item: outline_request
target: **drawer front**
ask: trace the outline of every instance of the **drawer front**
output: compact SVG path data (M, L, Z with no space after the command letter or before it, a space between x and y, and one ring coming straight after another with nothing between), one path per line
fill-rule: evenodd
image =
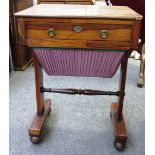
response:
M43 4L75 4L86 5L90 5L93 4L91 5L95 4L95 1L91 0L38 0L38 3Z
M131 39L131 26L129 25L116 25L96 24L77 24L59 23L54 23L47 25L42 24L36 25L30 24L26 26L26 33L27 39L40 39L61 40L86 40L91 41L89 40L100 41L125 41L129 42Z
M64 3L69 4L82 5L94 5L95 3L95 1L91 0L66 0L66 2Z

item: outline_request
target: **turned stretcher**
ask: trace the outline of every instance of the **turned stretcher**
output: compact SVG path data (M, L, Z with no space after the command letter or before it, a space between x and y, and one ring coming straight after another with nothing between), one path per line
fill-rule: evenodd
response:
M61 93L65 94L94 95L114 95L118 96L118 101L112 103L111 110L111 114L114 130L115 139L114 140L114 145L117 150L123 150L127 140L127 133L122 112L125 93L125 86L127 66L127 60L132 50L138 48L138 42L140 26L140 23L142 16L127 7L109 7L85 5L64 5L44 4L40 4L26 10L16 13L18 22L19 42L27 45L33 48L34 54L35 81L36 85L36 95L37 113L29 130L30 139L33 143L37 143L40 141L43 124L47 116L50 113L51 99L44 99L44 92ZM58 76L79 76L92 77L111 78L115 73L121 64L120 81L119 89L116 92L103 90L78 89L72 88L63 89L57 88L58 89L46 88L43 85L43 79L42 68L51 76L57 75Z

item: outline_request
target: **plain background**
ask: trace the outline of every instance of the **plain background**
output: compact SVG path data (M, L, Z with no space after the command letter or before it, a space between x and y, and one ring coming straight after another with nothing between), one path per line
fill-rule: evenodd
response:
M145 114L146 122L145 120L146 141L145 146L146 144L146 155L154 155L155 153L154 145L155 133L155 111L154 113L155 107L155 54L155 16L154 18L155 12L155 5L154 0L147 0L146 3L146 44L145 48L146 54L146 69L145 76L146 74L145 91L146 98L145 103ZM8 155L9 153L9 0L5 1L0 0L0 44L0 97L0 149L0 154L3 155Z

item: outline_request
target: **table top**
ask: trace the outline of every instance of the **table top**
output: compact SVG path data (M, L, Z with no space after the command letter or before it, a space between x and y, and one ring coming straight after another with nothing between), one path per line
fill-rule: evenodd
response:
M15 13L15 16L20 17L46 17L65 18L92 18L111 19L125 19L130 20L128 19L137 20L141 20L143 17L139 14L137 13L133 10L126 6L110 6L92 5L74 5L56 4L39 4L25 10Z

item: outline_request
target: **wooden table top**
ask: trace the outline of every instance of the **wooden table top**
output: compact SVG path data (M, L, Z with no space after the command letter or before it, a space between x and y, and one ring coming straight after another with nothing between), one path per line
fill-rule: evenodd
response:
M142 18L142 16L133 10L126 6L109 6L91 5L74 5L56 4L39 4L22 11L15 13L15 16L22 17L46 17L65 18L92 18L111 19L124 19L141 20Z

